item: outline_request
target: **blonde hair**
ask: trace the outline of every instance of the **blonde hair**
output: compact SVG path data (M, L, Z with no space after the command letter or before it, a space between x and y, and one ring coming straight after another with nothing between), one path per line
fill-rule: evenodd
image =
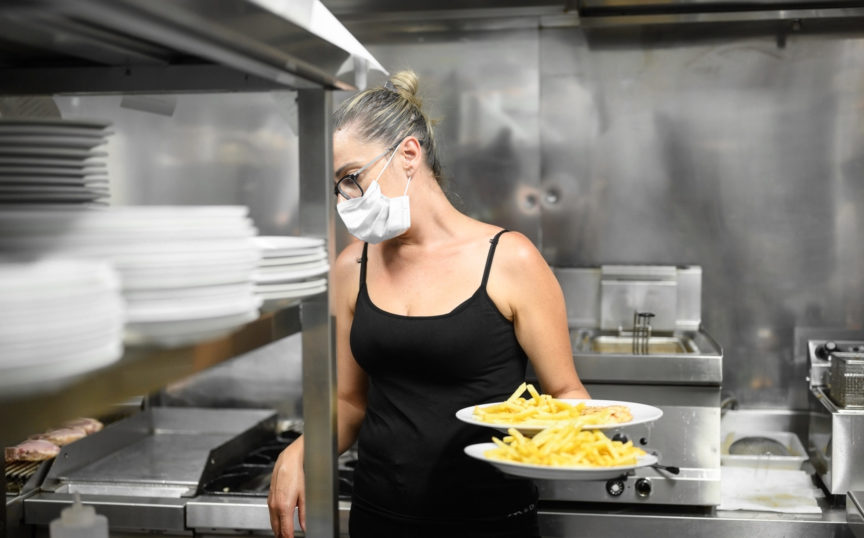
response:
M437 153L437 146L434 138L433 123L422 110L422 101L417 93L419 83L417 75L411 69L394 73L383 87L373 88L360 92L343 102L332 115L334 131L350 127L363 142L378 142L388 147L397 143L408 136L414 136L420 141L425 154L425 160L437 181L441 183L442 175L441 165Z

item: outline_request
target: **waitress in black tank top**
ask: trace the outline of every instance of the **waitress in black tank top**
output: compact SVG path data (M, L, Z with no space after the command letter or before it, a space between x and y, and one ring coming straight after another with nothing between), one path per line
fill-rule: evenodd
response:
M351 537L512 537L538 537L536 489L530 480L512 478L463 454L464 446L490 440L490 430L461 423L454 412L469 405L506 399L523 380L529 359L545 392L559 398L588 398L574 369L563 297L551 270L533 244L523 235L480 222L455 210L440 188L441 167L430 121L422 111L414 72L399 72L382 88L367 90L344 102L334 114L334 193L339 214L349 231L359 239L340 254L332 271L332 299L336 317L338 377L338 442L340 453L357 443L358 455L349 527ZM274 470L268 502L275 536L294 537L293 514L299 508L301 525L306 525L302 438L281 453Z

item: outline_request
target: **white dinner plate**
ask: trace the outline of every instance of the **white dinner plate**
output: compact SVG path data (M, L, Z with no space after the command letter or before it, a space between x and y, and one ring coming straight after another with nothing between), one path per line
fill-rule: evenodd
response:
M163 254L188 253L249 252L249 244L245 239L227 240L213 240L161 242L130 241L126 243L116 241L108 245L96 243L69 245L60 237L53 238L45 236L33 237L11 237L2 235L2 219L0 219L0 249L11 249L18 252L40 253L49 248L57 257L92 258L108 258L120 260L127 255L146 255L159 256ZM0 213L0 217L5 212L10 212L15 210L11 209ZM64 212L68 213L68 208L63 208Z
M79 158L60 157L50 156L18 156L0 155L0 165L11 167L56 168L68 168L78 170L88 169L92 170L106 167L107 165L100 161L96 161Z
M30 156L28 157L43 156L52 157L62 159L77 159L82 160L107 157L109 153L102 151L95 151L87 149L38 147L20 146L6 146L0 145L0 155L13 157L18 156Z
M324 239L311 237L285 236L260 236L255 238L256 245L262 250L262 256L266 258L281 257L288 257L318 253L326 250L324 247Z
M89 192L69 193L9 193L5 194L0 191L0 203L48 203L52 202L56 203L65 202L83 202L96 200L103 195Z
M4 344L4 355L0 362L1 367L13 367L17 365L23 365L34 366L38 364L54 363L58 357L65 357L72 358L82 356L95 349L101 349L110 344L116 344L122 341L123 328L121 323L101 334L82 335L75 339L60 340L52 342L48 341L43 342L36 340L29 343Z
M232 284L211 286L200 286L184 288L170 289L124 290L124 297L127 301L134 302L159 301L179 301L242 295L243 293L247 295L252 293L252 287L250 283L236 283Z
M559 480L606 480L633 473L635 469L656 464L658 460L654 455L649 454L639 457L635 465L626 465L606 467L565 466L560 467L504 461L489 458L484 455L486 451L496 448L495 443L480 443L467 446L464 450L468 456L489 463L505 473L511 475L536 479Z
M119 343L112 343L101 348L89 351L76 356L62 356L57 362L35 365L29 365L19 368L0 368L0 395L11 396L36 393L61 388L80 376L87 373L109 365L117 361L123 355L123 345Z
M639 403L621 401L589 399L561 399L561 401L574 405L584 403L588 406L603 406L620 405L628 407L633 417L630 422L585 426L584 429L597 430L608 430L631 426L655 421L662 417L663 411L656 407ZM508 423L492 423L481 421L474 416L474 405L458 410L456 416L459 420L473 425L493 428L505 432L510 428L514 428L524 434L533 435L550 426L548 425L516 424ZM501 402L480 405L481 408L496 405Z
M0 264L0 296L4 301L19 297L29 299L37 297L55 298L65 293L76 294L82 289L98 290L102 289L115 290L119 288L117 276L109 264L103 262L57 259L49 259L33 262L25 262L3 258L4 263Z
M194 320L235 315L259 308L261 300L250 293L243 295L230 296L226 298L208 298L188 299L184 301L130 301L127 305L127 320L131 323L155 323L167 321L173 321L182 322L188 320Z
M22 175L0 175L0 188L9 185L32 185L36 186L57 185L64 185L85 186L93 180L80 176L64 176L60 175L56 176Z
M257 232L251 220L243 216L207 217L198 217L193 211L188 215L177 214L169 215L162 212L130 212L114 207L103 211L84 213L79 212L43 214L35 214L25 211L9 212L0 214L0 231L8 235L11 230L18 235L54 235L59 232L67 233L72 229L76 235L88 234L113 235L123 234L129 237L146 239L151 238L156 234L168 234L175 241L186 238L200 239L209 237L218 240L239 236L246 238L247 248L251 250L259 250L251 239ZM108 187L104 179L88 179L84 181L87 187Z
M131 323L127 325L126 340L127 344L141 344L150 342L172 347L213 339L228 334L246 323L254 320L259 316L257 308L256 309L234 315L196 320L189 320L176 322Z
M327 258L327 253L325 249L321 248L320 250L312 253L294 256L276 257L262 258L258 265L262 268L265 268L281 266L291 266L299 264L320 261Z
M308 278L325 274L329 271L330 267L326 260L302 269L292 270L285 270L269 272L256 271L253 276L254 283L259 284L284 283L297 281Z
M15 118L8 117L4 118L0 118L0 128L7 128L7 129L24 127L37 128L67 129L92 130L103 130L111 126L111 122L95 119L79 119L75 118L71 119L59 118Z
M73 126L51 126L29 125L7 125L0 122L0 133L4 136L30 136L53 137L77 137L95 139L103 139L110 135L114 135L114 131L99 129L90 129Z
M256 292L256 295L267 301L283 300L290 299L297 299L314 295L324 292L327 288L326 284L309 288L292 291L270 292Z
M122 283L125 290L140 290L174 288L183 288L193 286L212 286L251 282L251 269L222 270L215 272L201 272L182 274L160 274L159 272L148 274L133 273L120 269Z
M257 271L262 275L267 275L290 274L301 272L314 269L319 269L324 266L328 265L328 261L321 259L314 261L292 264L273 266L258 266ZM2 186L0 186L0 190L2 190Z
M90 169L83 167L47 166L0 165L0 176L44 176L48 177L63 176L69 176L83 178L90 175L106 173L104 168L95 169Z
M221 251L192 253L180 252L162 252L157 255L150 253L119 255L113 256L113 262L116 267L124 268L128 267L142 270L150 268L166 268L170 269L187 267L191 265L232 265L245 263L254 268L260 255L257 251L246 248L238 251Z
M52 185L54 184L42 185L37 184L29 185L12 185L0 182L0 194L43 194L47 193L56 194L92 192L95 190L104 190L104 187L89 187L83 184L79 185Z
M292 293L298 291L319 287L323 285L326 286L327 280L326 278L321 278L313 280L296 282L265 284L256 284L254 288L256 293L274 293L285 292Z
M5 134L0 131L0 146L6 147L15 146L22 146L52 148L79 148L90 149L108 142L104 138L69 136L22 135L11 135Z

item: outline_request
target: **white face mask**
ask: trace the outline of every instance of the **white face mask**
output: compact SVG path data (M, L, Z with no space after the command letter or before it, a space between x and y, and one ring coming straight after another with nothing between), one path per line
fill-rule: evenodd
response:
M379 174L366 191L361 197L349 199L337 204L337 211L350 233L363 241L374 244L399 236L410 228L410 207L407 192L411 178L409 177L403 195L399 197L389 198L382 194L378 180L389 165L396 153L395 149L393 155L389 158Z

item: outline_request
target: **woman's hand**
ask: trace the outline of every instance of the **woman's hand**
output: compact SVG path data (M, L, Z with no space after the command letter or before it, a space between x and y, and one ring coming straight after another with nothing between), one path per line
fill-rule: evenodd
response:
M276 538L294 538L294 517L295 509L299 510L299 519L301 528L305 531L305 478L303 470L303 440L302 436L282 451L275 464L271 480L268 498L268 504L271 526Z

